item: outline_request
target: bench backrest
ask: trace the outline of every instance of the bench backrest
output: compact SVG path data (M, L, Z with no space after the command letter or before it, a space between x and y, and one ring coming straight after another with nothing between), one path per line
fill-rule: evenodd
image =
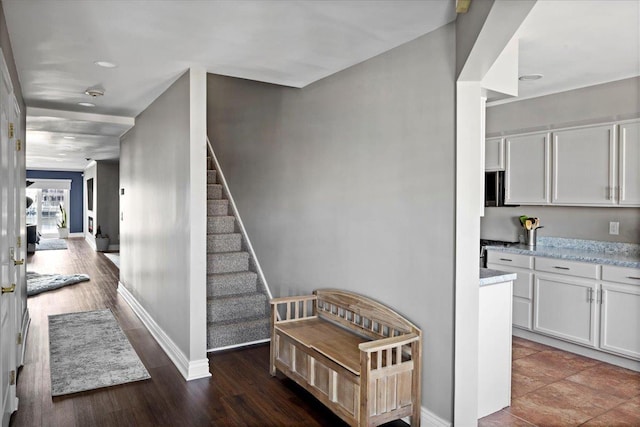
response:
M362 295L347 291L335 289L318 289L313 292L317 297L316 307L318 316L337 323L373 339L377 339L402 335L412 332L421 335L420 329L390 308L376 301Z

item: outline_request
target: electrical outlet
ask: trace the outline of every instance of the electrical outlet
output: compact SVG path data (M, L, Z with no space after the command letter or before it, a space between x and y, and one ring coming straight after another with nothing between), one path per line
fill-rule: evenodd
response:
M619 233L619 222L609 222L609 234L612 235L618 235Z

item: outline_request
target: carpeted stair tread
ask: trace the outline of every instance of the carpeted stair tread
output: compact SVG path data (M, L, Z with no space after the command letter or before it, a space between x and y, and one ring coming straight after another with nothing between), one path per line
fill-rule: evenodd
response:
M218 184L207 184L207 198L211 200L212 199L221 199L222 197L222 185Z
M220 273L226 273L243 271L247 271L249 266L248 260L249 256L249 252L228 252L224 253L213 253L207 254L207 274Z
M239 233L229 233L227 234L209 234L207 237L207 252L210 253L239 252L242 248L242 235Z
M250 317L267 316L267 296L259 291L254 293L229 295L212 298L208 298L207 303L207 322L219 322Z
M208 170L207 173L207 183L210 184L216 184L217 174L216 170Z
M211 216L207 218L207 234L233 233L235 232L235 218L232 216Z
M257 292L257 273L250 271L242 271L244 272L239 272L216 274L211 274L207 276L207 297L216 297L237 294Z
M229 201L226 199L211 199L207 201L207 216L228 216L228 211Z
M225 347L242 343L247 343L271 338L270 337L270 318L261 316L259 317L223 322L208 323L207 332L207 348L212 349Z

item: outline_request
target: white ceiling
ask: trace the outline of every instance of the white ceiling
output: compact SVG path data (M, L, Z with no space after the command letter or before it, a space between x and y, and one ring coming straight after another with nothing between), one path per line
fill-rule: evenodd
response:
M393 1L325 0L276 1L268 0L223 1L179 0L29 0L2 0L24 97L30 108L27 129L27 167L32 168L82 170L88 162L84 158L101 159L118 158L118 137L131 126L121 120L136 116L190 66L202 66L209 72L295 87L302 87L423 35L455 19L454 0ZM520 83L520 98L537 96L624 78L640 74L639 57L640 0L539 0L520 31L520 73L540 73L546 75L541 81ZM96 108L80 107L77 102L92 100L83 91L94 86L105 88L105 96L95 99ZM117 69L103 69L93 63L99 59L118 63Z

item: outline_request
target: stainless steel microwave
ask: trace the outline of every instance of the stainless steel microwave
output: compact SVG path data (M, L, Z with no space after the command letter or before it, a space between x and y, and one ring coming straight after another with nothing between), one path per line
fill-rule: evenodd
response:
M485 172L485 207L496 207L505 206L505 171L493 171L491 172Z

